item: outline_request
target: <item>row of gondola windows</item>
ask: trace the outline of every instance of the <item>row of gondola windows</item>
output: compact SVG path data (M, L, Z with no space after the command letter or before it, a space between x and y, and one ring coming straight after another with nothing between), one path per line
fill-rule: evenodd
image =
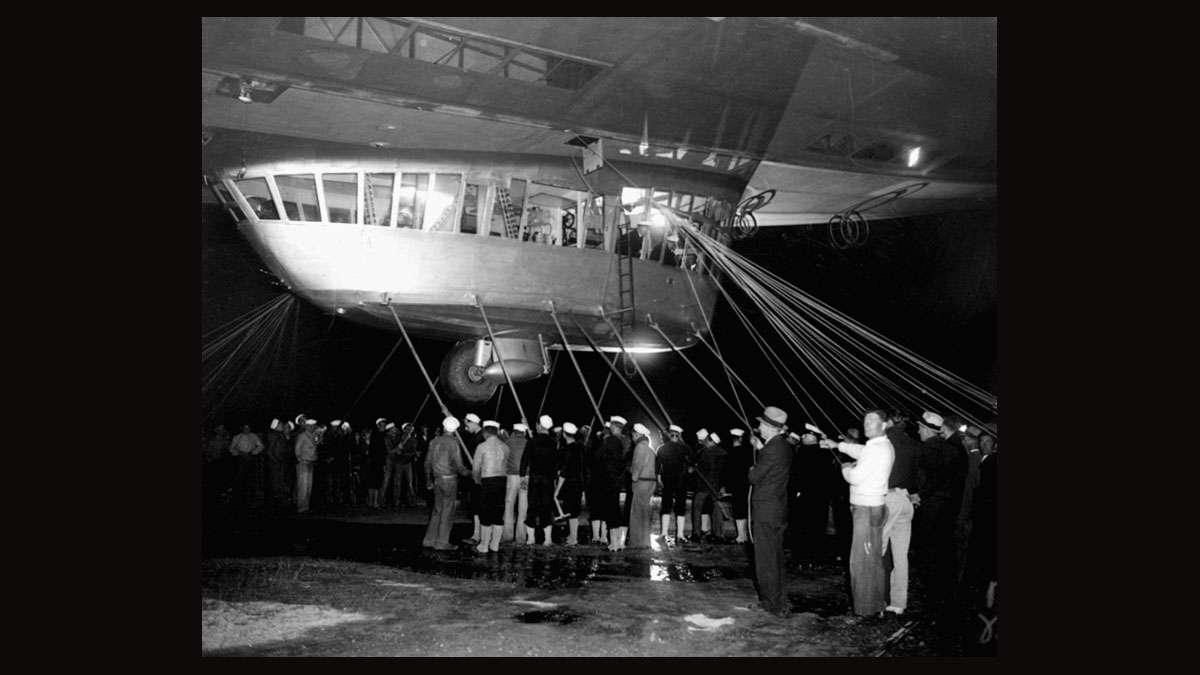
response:
M474 218L468 218L470 209L463 209L462 175L454 173L317 173L272 176L279 199L274 196L267 177L246 178L234 182L257 219L376 225L436 231L455 232L460 212L464 212L461 232L476 233L478 226ZM679 212L721 218L724 203L701 195L648 188L626 188L621 193L621 205L634 226L644 218L647 197L654 207L670 208ZM466 200L477 205L478 193L467 190ZM218 191L228 205L234 203L222 186ZM322 218L321 200L323 196L328 217ZM364 180L364 190L359 190L360 175ZM399 190L394 189L397 175L400 179ZM284 216L280 216L279 205L282 205Z

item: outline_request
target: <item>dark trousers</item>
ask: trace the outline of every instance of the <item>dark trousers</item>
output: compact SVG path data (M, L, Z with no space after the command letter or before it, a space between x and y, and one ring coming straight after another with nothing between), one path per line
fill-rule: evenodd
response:
M711 493L702 485L701 489L694 493L692 509L692 528L693 536L699 535L701 531L701 515L711 513L712 533L719 536L723 534L724 528L723 512L717 502L716 496Z
M751 502L751 518L753 530L755 575L759 598L767 611L778 611L788 609L789 604L784 587L785 562L784 558L783 539L786 526L782 505L773 505L765 508Z
M434 484L434 504L423 542L423 546L430 547L449 547L449 539L454 513L457 506L457 498L458 480L456 476L436 478Z

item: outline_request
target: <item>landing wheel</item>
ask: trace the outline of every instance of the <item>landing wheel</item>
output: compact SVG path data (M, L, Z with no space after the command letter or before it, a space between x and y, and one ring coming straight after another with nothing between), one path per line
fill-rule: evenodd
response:
M443 359L440 370L440 382L445 393L463 403L474 404L486 402L494 396L499 385L483 378L483 368L474 365L475 341L466 341L456 345Z

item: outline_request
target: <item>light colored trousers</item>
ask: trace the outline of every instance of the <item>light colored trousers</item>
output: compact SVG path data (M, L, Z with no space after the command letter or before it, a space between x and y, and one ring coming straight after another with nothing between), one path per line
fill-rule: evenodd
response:
M885 504L887 508L887 516L883 529L882 537L884 554L890 548L892 552L893 568L889 576L890 590L890 605L902 609L906 609L909 572L908 555L912 533L912 523L914 508L906 489L891 489L885 496Z
M503 530L502 541L512 541L515 535L516 540L523 542L526 537L526 528L525 521L527 516L528 500L528 490L521 487L521 477L517 475L507 475L505 506L503 518Z
M299 461L296 466L297 487L296 488L296 503L298 512L303 513L308 511L312 487L313 473L313 463L309 462Z

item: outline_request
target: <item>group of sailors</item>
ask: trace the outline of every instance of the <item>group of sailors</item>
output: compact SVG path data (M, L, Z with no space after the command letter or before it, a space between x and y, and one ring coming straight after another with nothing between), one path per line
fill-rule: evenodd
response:
M371 427L355 431L348 421L334 420L327 424L302 414L290 420L273 419L260 437L247 423L231 440L224 425L219 425L204 444L206 494L212 503L226 502L243 509L263 506L274 512L292 511L306 513L314 506L364 505L376 509L388 506L416 506L422 491L417 477L427 444L428 428L408 423L397 424L379 417Z
M946 602L957 590L986 588L990 606L995 586L995 505L997 430L993 423L984 429L927 411L913 421L899 414L871 411L835 441L821 434L789 430L783 410L768 406L754 430L732 427L689 433L674 423L658 434L617 414L596 428L541 415L531 429L519 421L508 428L470 412L460 419L448 415L432 437L427 428L378 418L372 427L355 432L347 421L335 420L326 425L302 415L288 421L272 420L262 440L246 425L231 441L221 427L207 444L210 467L227 447L234 503L243 504L258 485L266 506L305 513L311 508L314 474L323 504L415 505L420 495L433 503L422 545L441 551L459 548L450 542L451 526L460 498L465 499L473 520L473 535L462 542L480 553L499 550L501 544L553 546L556 524L566 523L560 545L579 546L581 516L591 523L582 538L613 551L650 547L656 525L651 497L659 493L657 542L668 548L688 543L753 544L760 598L767 611L787 613L783 604L784 547L791 550L790 568L801 571L829 561L848 566L857 614L904 613L907 603L909 549L932 603Z

